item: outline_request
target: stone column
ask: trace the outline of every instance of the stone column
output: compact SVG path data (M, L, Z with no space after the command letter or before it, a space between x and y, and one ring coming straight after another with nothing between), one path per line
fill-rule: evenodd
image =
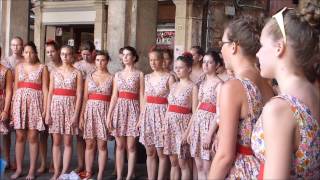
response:
M7 0L3 0L0 2L1 4L1 36L0 38L3 43L2 46L2 52L3 56L8 56L9 54L10 45L10 41L13 37L18 36L20 36L25 42L28 41L29 23L29 1L25 0L21 1L13 0L9 1Z
M174 3L176 7L175 28L175 47L174 49L175 53L175 57L184 51L185 51L189 50L192 46L197 45L201 45L201 37L203 9L204 1L206 0L173 0Z
M45 25L43 25L42 20L42 1L38 1L35 3L35 7L32 9L35 15L34 30L34 42L37 47L39 57L41 62L44 62L45 58L45 52L44 54L45 48L44 50L45 42Z
M120 70L122 68L121 63L119 60L118 54L118 50L126 44L125 40L126 20L126 7L127 1L121 0L109 0L108 8L108 12L107 33L107 48L112 60L109 64L109 71L113 73Z
M104 1L97 1L95 7L96 13L96 17L94 27L94 42L96 46L96 49L101 50L106 49L105 44L106 38L105 40L106 28L106 17L107 15L105 3Z
M137 19L136 30L136 46L138 53L140 57L138 58L140 59L137 64L137 67L145 72L150 72L151 70L150 66L149 65L149 61L148 54L152 46L156 45L156 40L157 18L157 10L158 4L157 0L138 0L137 11Z
M113 60L109 65L110 71L115 72L121 69L121 64L119 60L118 54L118 50L122 47L128 45L132 46L136 48L140 57L140 59L136 66L144 72L149 72L148 57L148 52L152 46L156 44L156 36L157 14L157 0L109 0L108 13L108 19L107 42L107 48Z

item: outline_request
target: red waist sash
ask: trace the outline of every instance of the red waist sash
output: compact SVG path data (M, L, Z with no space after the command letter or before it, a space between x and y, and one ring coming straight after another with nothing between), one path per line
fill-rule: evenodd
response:
M64 89L56 88L58 89L54 89L53 92L54 95L67 96L76 96L76 90L70 89Z
M118 93L118 97L121 98L133 100L138 100L139 99L139 95L135 93L129 92L121 91Z
M258 180L263 180L264 172L264 163L262 162L260 162L260 167L259 171Z
M168 110L170 112L174 112L184 114L190 114L192 112L191 109L181 106L175 105L169 105Z
M216 111L216 106L214 104L210 103L207 103L204 102L200 103L200 105L198 109L204 110L210 112L215 113Z
M105 101L109 102L111 100L111 96L110 95L106 95L95 93L91 93L88 95L88 99L93 100L98 100Z
M18 82L18 88L28 88L36 90L40 90L42 89L42 85L38 83L26 82Z
M147 103L160 104L167 104L168 102L167 98L154 96L147 96Z
M253 155L253 152L251 148L246 146L240 145L238 143L237 147L237 151L239 154L246 155Z

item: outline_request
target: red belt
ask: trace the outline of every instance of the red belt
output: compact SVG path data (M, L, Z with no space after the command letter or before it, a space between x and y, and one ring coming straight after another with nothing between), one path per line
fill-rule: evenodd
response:
M210 112L215 113L216 111L216 106L214 104L210 103L207 103L204 102L200 103L200 105L198 109L204 110Z
M243 155L253 155L253 152L251 148L249 147L248 147L241 145L238 144L237 147L237 152Z
M190 114L192 112L191 109L184 107L176 105L169 105L168 110L170 112L174 112L184 114Z
M4 91L2 90L0 90L0 95L3 95L4 93Z
M260 167L259 171L258 180L263 180L264 172L264 163L262 162L260 162Z
M76 90L70 89L64 89L56 88L58 89L54 89L53 92L54 95L67 96L76 96Z
M121 98L133 100L138 100L139 99L139 95L135 93L122 91L120 93L119 91L118 97Z
M108 103L111 99L111 96L109 95L105 95L96 93L92 93L88 95L88 99L95 100L108 101Z
M167 104L168 102L167 98L154 96L147 96L147 103L160 104Z
M36 90L40 90L42 89L42 85L37 83L27 82L18 82L18 88L28 88Z

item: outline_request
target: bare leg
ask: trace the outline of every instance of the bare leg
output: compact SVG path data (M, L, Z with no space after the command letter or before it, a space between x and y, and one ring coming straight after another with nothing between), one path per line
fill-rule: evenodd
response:
M43 131L45 132L40 132L40 142L39 146L40 156L40 162L41 162L40 166L37 171L39 173L44 173L46 169L47 159L47 150L48 134L49 136L48 131Z
M159 159L159 165L158 176L158 180L164 180L168 179L167 173L168 171L169 160L168 156L163 154L163 148L157 148L157 152Z
M157 159L156 148L153 146L145 146L146 150L147 158L147 165L148 179L151 180L156 180L157 174Z
M64 138L64 145L63 162L63 166L61 174L65 174L68 171L72 155L72 135L64 135L63 140Z
M129 180L131 179L134 173L136 161L136 141L135 137L127 137L127 143L128 159L128 171L127 178L125 179Z
M192 159L192 166L190 168L193 170L191 171L192 173L193 180L198 180L198 173L196 164L194 159ZM202 180L201 178L200 180Z
M59 175L60 175L61 161L61 152L62 136L61 134L53 134L53 141L52 154L52 158L54 169L54 174L52 178L50 179L54 180L58 179Z
M116 138L116 147L117 145L116 152L116 160L117 162L116 161L117 176L117 180L122 180L123 171L124 161L125 152L126 138L122 136L118 137L114 137Z
M117 168L116 161L117 163L116 156L116 150L117 144L116 146L116 142L115 140L114 153L114 158L115 156L114 165L114 170L112 174L113 175L117 176L115 175L117 175L116 166Z
M170 155L169 158L170 158L171 166L170 176L170 180L179 180L180 178L180 172L179 161L177 155Z
M189 162L187 162L191 160L188 159L179 159L179 165L181 169L181 179L186 180L190 180L192 179L190 165L189 167Z
M39 137L39 132L36 130L28 130L28 136L29 146L30 162L30 166L28 174L26 178L27 179L33 179L35 178L36 164L38 155Z
M212 161L210 160L202 160L203 162L203 172L205 179L206 180L208 177L209 172L211 164L212 164Z
M11 165L10 153L11 141L11 132L7 132L9 133L5 135L3 135L4 146L3 144L4 148L4 152L5 158L8 164L7 168L8 166L10 169L13 165L13 163L15 167L15 163L14 161Z
M78 135L77 138L77 154L78 166L76 170L78 172L82 172L84 169L85 160L84 158L85 154L84 156L85 148L85 141L84 141L82 136L80 135Z
M108 156L107 153L107 141L99 140L97 140L98 144L98 148L99 152L98 157L99 170L97 178L97 180L101 180L103 179L103 175L105 168L107 157Z
M17 168L14 174L12 176L11 174L11 179L16 179L21 176L22 172L22 163L23 163L25 143L27 135L27 131L25 130L16 130L16 143L15 147L16 151L16 162Z
M86 172L91 173L92 173L92 170L94 158L96 142L96 139L88 139L84 142L86 142L85 159Z

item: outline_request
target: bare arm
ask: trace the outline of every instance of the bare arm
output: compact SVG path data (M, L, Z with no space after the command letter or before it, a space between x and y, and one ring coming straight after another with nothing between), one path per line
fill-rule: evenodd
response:
M53 73L50 73L49 89L48 94L47 101L46 116L46 123L49 124L51 124L47 121L51 118L51 114L50 111L52 98L54 86L54 78Z
M76 96L75 114L74 115L77 120L78 118L78 116L80 112L81 106L82 94L83 84L83 80L82 75L80 71L77 71L77 81Z
M139 87L139 93L140 107L140 111L144 109L143 108L145 104L144 89L144 85L145 87L144 82L144 76L142 72L141 72L139 76L139 81L140 87L139 85L140 89Z
M5 95L5 104L4 109L3 111L9 115L10 105L11 104L12 92L13 81L12 72L8 69L6 73L6 78Z
M295 135L296 121L293 120L293 113L289 104L281 99L273 99L268 103L267 103L263 110L262 116L263 120L263 124L264 136L266 147L265 156L264 179L290 179L290 173L291 157L293 152Z
M84 114L88 98L88 81L87 79L85 80L84 89L83 99L80 115L80 126L81 130L83 128Z
M112 94L111 98L108 112L107 117L107 125L109 130L112 130L111 123L111 115L115 107L118 97L118 92L117 83L118 75L116 74L113 80L113 85Z
M44 68L42 74L42 84L43 100L43 118L45 118L46 109L47 105L48 90L49 82L49 73L47 67L48 66L44 66Z
M221 86L221 90L220 99L219 104L220 102L220 110L219 133L219 138L223 138L223 140L219 140L218 148L213 160L210 170L209 174L208 179L224 179L230 170L231 166L235 159L236 155L236 147L237 141L238 127L240 116L242 101L242 97L246 95L243 91L243 88L241 84L238 80L230 80ZM233 95L237 94L237 96Z

